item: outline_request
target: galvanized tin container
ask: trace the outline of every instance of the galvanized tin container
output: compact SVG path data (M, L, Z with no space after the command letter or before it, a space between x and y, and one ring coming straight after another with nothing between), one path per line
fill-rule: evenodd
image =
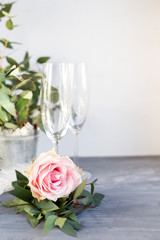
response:
M35 157L36 155L37 146L38 138L39 133L37 131L34 135L24 136L12 136L14 137L6 136L0 136L0 168L3 169L7 168L12 167L17 164L21 164L26 162L30 162L32 156Z

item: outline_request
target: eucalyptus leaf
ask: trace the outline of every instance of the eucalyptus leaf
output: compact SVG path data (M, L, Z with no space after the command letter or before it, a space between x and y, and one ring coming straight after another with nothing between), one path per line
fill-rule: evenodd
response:
M1 88L0 90L0 105L8 112L13 116L15 116L15 107L14 105L10 100L7 94L3 91L2 90Z
M11 2L13 3L8 3L4 4L4 8L2 10L8 13L9 13L12 7L12 5L16 2Z
M14 66L15 64L17 68L17 66L18 66L20 65L16 62L17 61L12 58L8 57L6 57L6 59L9 64Z
M5 127L11 129L16 129L17 127L18 126L12 123L7 122L7 123L4 124Z
M51 99L50 99L52 103L54 103L58 102L59 98L59 96L58 89L57 89L53 87L51 89Z
M0 119L4 122L8 121L8 117L5 111L3 111L1 105L0 106Z
M24 61L23 62L25 70L28 70L29 68L29 54L30 53L26 52L24 57Z
M17 89L28 90L35 91L36 90L36 86L32 80L31 79L28 79L24 80L17 85L16 86L15 88Z
M10 30L12 30L14 27L13 23L11 19L8 19L6 23L6 27Z
M51 58L49 57L41 57L37 59L37 62L41 64L45 63L46 62Z
M24 109L19 112L18 113L18 121L19 125L20 125L27 121L27 117L28 113L27 107L24 108Z
M5 11L3 9L2 11L3 15L9 18L11 18L11 15Z
M1 82L5 82L6 77L5 76L5 72L0 72L0 80Z
M18 95L22 98L31 100L33 96L33 95L32 91L28 90L26 90L24 91Z
M12 49L13 47L12 48L12 43L10 42L6 39L0 39L0 43L1 43L5 46L7 47L5 48L9 48Z
M24 109L29 102L29 99L26 99L22 98L17 102L16 106L16 110L19 112L23 110L24 110Z
M18 99L17 94L14 94L11 98L11 102L16 102Z

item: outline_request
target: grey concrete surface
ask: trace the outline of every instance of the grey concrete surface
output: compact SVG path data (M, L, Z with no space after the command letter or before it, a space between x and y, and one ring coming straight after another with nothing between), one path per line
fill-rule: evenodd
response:
M101 206L96 209L90 209L82 213L78 218L83 227L83 229L78 232L78 238L85 240L99 240L103 239L108 240L160 240L160 157L122 158L86 158L80 159L81 167L93 173L93 179L98 177L99 181L95 191L105 194L105 198ZM41 223L37 228L32 229L23 214L15 214L15 209L5 208L1 206L0 209L0 240L42 240L58 240L62 239L66 240L75 238L66 235L56 228L51 231L48 235L44 235L43 230L44 223ZM0 201L5 201L10 199L13 197L6 193L0 196Z

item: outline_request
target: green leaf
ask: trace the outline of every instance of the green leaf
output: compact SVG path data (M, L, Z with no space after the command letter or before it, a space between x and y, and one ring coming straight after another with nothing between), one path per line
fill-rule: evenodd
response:
M2 110L1 104L0 106L0 119L4 122L8 121L8 117L6 112Z
M40 214L42 212L40 210L35 207L33 207L30 212L34 214Z
M17 127L18 126L12 123L7 122L7 123L4 124L5 127L11 129L16 129Z
M74 192L73 196L73 200L77 199L81 194L84 189L84 188L86 184L87 180L86 178L77 188Z
M89 196L83 199L82 200L83 204L88 205L92 202L92 196Z
M98 178L96 179L91 183L94 184L98 181Z
M8 19L6 23L6 27L10 30L12 30L14 27L13 23L11 19Z
M41 57L37 59L37 62L41 64L45 63L46 62L51 58L49 57Z
M1 88L0 90L0 105L8 112L13 116L15 116L15 107L14 105L10 100L7 94L3 91L2 90Z
M5 73L4 72L0 72L0 80L1 82L5 82Z
M16 199L11 200L13 201L7 201L7 202L2 205L6 207L11 207L15 205L26 204L28 204L28 203L20 199L16 198ZM26 205L24 205L24 206L25 206Z
M0 43L1 43L8 48L12 49L13 48L11 44L11 42L10 42L5 39L0 39Z
M27 215L27 219L33 228L34 228L38 225L39 221L40 220L35 217L28 214Z
M6 39L0 39L0 43L2 43L5 47L6 45L6 48L12 49L13 48L12 44L20 44L22 43L12 42L11 42Z
M93 194L94 190L94 185L95 184L91 183L91 194Z
M59 100L59 94L57 89L53 87L51 89L51 102L54 103L58 102Z
M26 107L22 110L23 111L18 112L18 121L19 125L20 125L27 121L27 117L28 111Z
M25 205L21 205L23 206L17 206L16 209L16 213L19 213L24 211Z
M24 209L25 213L26 212L31 216L37 215L38 213L38 215L42 212L35 207L36 206L30 205L26 205Z
M11 92L10 89L2 84L2 89L1 87L0 92L2 92L8 95L10 95Z
M69 219L67 219L67 222L72 225L73 228L77 230L81 230L82 228L82 226L77 222L73 221Z
M26 52L24 57L24 61L23 62L25 70L28 70L29 68L29 56L28 52Z
M17 89L28 90L35 91L36 90L36 86L32 80L28 79L24 80L17 85L16 86L15 88Z
M18 65L13 65L9 72L9 80L14 81L16 80L16 83L18 80L18 84L20 80L22 83L22 79L23 80L20 74L20 68L19 67L15 67Z
M10 3L4 4L5 8L4 6L3 11L7 12L8 14L10 12L11 8L14 3L13 1L12 3Z
M56 218L55 222L55 226L57 226L61 229L64 225L67 219L68 218L57 217L59 218Z
M10 68L9 69L6 74L6 76L8 76L13 72L15 71L13 70L17 70L16 65L14 65ZM13 76L14 76L14 75L13 74Z
M39 99L40 91L40 86L39 82L34 82L36 86L36 90L33 92L32 105L35 104L37 105Z
M27 185L27 182L22 180L16 180L18 181L14 181L13 180L12 185L14 189L17 185L23 188Z
M59 214L61 215L66 214L62 217L68 218L71 214L72 216L73 210L71 209L69 210L65 210L60 212ZM62 208L61 207L61 209L62 209Z
M23 92L19 94L21 98L27 99L31 100L33 96L33 95L32 91L28 90L24 91Z
M44 233L46 234L56 225L54 224L57 217L56 215L51 215L49 216L48 216L45 222L44 227Z
M91 193L88 191L84 189L81 194L80 197L83 196L91 196Z
M2 11L3 15L9 18L11 18L11 15L5 11L3 9Z
M75 213L73 212L70 216L69 214L69 218L74 221L77 222L78 221Z
M42 122L41 115L41 113L39 112L33 117L32 118L32 125L38 125L39 128L44 132L45 132L44 129Z
M41 211L43 212L41 213L45 215L45 219L47 219L50 215L54 215L56 214L52 211L51 211L43 210L45 211Z
M76 233L72 225L71 225L67 220L61 229L61 231L62 231L67 234L71 236L72 236L76 237Z
M19 112L23 110L24 110L24 109L29 102L29 99L26 99L22 98L17 102L16 107L17 111Z
M21 180L26 182L27 184L28 182L28 178L25 176L20 172L16 170L15 173L16 171L16 176L17 180Z
M30 202L34 199L33 198L31 191L27 189L25 189L17 185L16 185L14 190L8 192L10 193L10 194L15 196L21 199L22 200L29 202Z
M18 94L14 94L11 98L11 102L16 102L18 100L17 95Z
M104 195L99 193L95 193L92 197L93 205L96 207L100 205L104 197Z
M12 58L8 57L6 57L7 62L11 65L13 66L16 65L16 67L20 65L16 62L17 61Z
M41 209L46 210L54 211L59 209L59 207L50 200L44 199L46 200L42 200L38 202L37 198L36 200L35 198L34 204L37 208Z

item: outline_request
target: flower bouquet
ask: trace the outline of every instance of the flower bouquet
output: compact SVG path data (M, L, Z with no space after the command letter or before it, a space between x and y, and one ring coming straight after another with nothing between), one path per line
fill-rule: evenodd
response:
M94 193L94 189L97 179L90 183L87 183L87 178L82 182L82 170L77 167L69 157L61 157L53 150L46 153L41 153L39 157L33 162L29 170L25 172L27 177L17 171L16 172L17 181L12 182L13 190L8 192L16 197L14 200L2 204L7 207L16 207L16 213L25 212L27 213L27 219L33 228L37 226L41 221L45 220L44 229L44 233L47 233L56 226L60 228L60 230L69 235L76 236L76 230L80 230L82 227L79 223L76 216L85 209L90 207L94 208L100 205L104 195L99 193ZM90 185L90 191L84 189L86 185Z

